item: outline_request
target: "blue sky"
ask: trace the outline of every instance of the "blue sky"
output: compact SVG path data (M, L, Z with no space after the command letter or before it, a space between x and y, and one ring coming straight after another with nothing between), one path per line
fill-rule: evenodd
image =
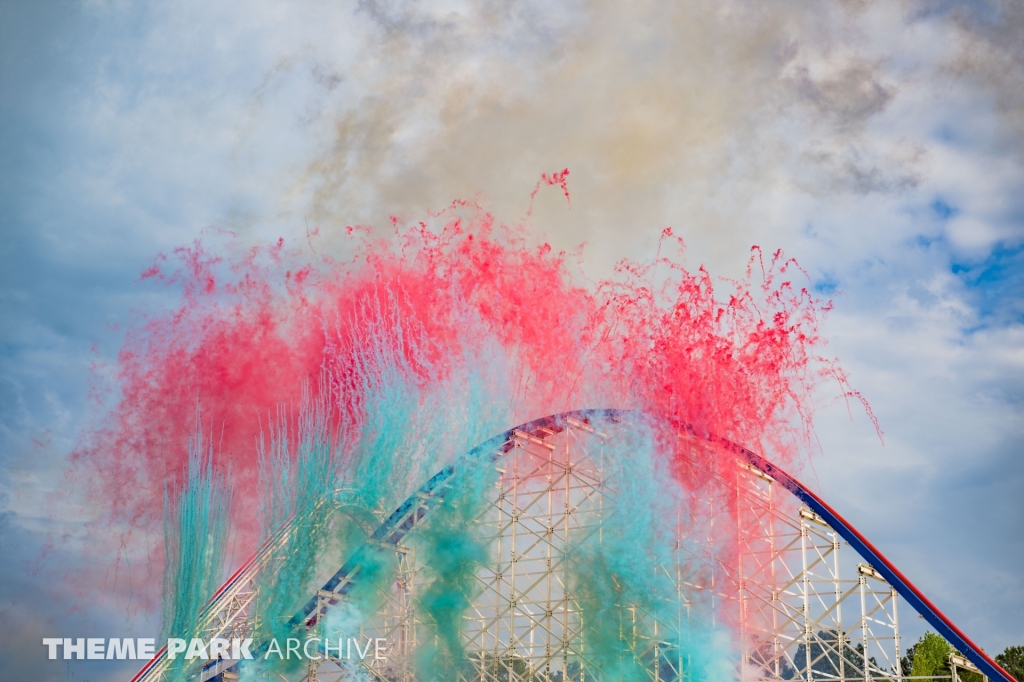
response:
M663 2L338 2L3 2L0 9L0 528L5 555L0 583L0 628L0 677L13 677L30 665L40 638L103 630L144 636L156 629L153 614L129 605L115 588L100 596L53 582L61 566L112 581L107 551L88 547L84 527L96 512L76 503L64 475L67 454L110 396L92 396L90 365L112 361L134 311L161 310L174 294L140 282L139 275L161 251L230 229L242 245L302 239L309 224L326 234L351 222L384 224L389 213L414 218L457 197L479 197L504 220L520 219L539 173L570 167L571 209L556 192L539 194L532 220L560 248L587 242L587 274L604 276L619 257L649 258L665 225L686 238L690 265L705 263L718 275L739 275L752 243L795 256L836 304L824 330L853 383L870 401L887 436L883 447L867 419L824 393L817 425L823 451L804 475L969 634L992 653L1024 641L1024 62L1024 9L1012 2ZM103 679L112 670L54 668L47 679ZM148 590L136 566L132 590Z

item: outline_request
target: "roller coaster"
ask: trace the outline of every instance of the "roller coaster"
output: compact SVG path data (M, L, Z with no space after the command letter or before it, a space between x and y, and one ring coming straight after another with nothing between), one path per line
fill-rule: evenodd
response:
M596 596L573 578L581 567L572 548L603 540L602 510L621 486L605 465L603 452L614 443L622 447L638 414L622 410L585 410L546 417L515 427L483 443L433 476L387 517L298 610L288 625L296 633L317 631L345 606L367 575L367 567L386 560L394 573L378 588L374 611L355 625L359 638L386 641L386 657L320 656L288 674L260 670L259 661L199 660L172 675L200 682L263 678L301 681L383 680L410 682L418 680L417 651L436 634L427 624L420 597L430 589L432 574L425 561L425 531L466 470L483 468L491 472L486 504L476 512L475 524L489 548L489 559L478 568L470 605L461 611L457 628L463 659L453 676L467 682L557 682L616 679L602 672L601 654L586 634ZM673 430L687 456L678 475L713 483L701 505L703 536L694 537L678 522L672 554L655 568L670 588L659 605L617 602L612 617L625 655L651 680L696 680L690 652L678 640L695 619L718 619L736 635L734 678L746 682L765 680L908 681L901 668L900 616L919 615L959 653L950 659L953 682L966 670L997 682L1014 680L949 620L859 532L810 489L756 453L723 439L678 424ZM292 528L286 525L222 585L199 616L199 631L204 639L256 637L255 651L259 651L260 572L268 571ZM171 680L173 667L165 647L132 678L132 682ZM915 614L899 614L900 597Z

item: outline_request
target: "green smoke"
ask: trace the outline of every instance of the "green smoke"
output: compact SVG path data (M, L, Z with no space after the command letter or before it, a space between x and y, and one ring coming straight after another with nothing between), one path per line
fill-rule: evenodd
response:
M488 502L487 494L492 491L497 472L492 466L466 466L454 474L442 504L432 512L426 528L420 531L417 550L432 582L420 596L418 602L419 614L432 633L417 653L417 662L421 680L427 681L455 679L457 671L465 668L465 658L461 638L461 620L480 589L476 577L478 571L490 558L490 542L478 520Z
M188 443L188 467L185 481L176 491L172 485L165 487L164 508L165 567L163 581L164 599L162 637L190 638L197 636L202 625L202 613L207 602L219 586L223 577L226 549L230 526L231 494L227 478L214 471L212 446L204 441L201 421L197 415L196 428Z

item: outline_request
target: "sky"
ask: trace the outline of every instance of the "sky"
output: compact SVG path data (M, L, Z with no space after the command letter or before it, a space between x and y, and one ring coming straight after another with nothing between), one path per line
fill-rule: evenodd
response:
M140 278L157 255L200 239L229 238L238 249L284 239L298 244L319 227L318 249L344 249L335 237L346 224L387 225L389 214L412 221L459 198L477 200L505 221L523 220L540 174L569 168L570 205L556 188L538 193L529 220L557 249L584 246L586 276L607 277L618 258L651 259L663 228L670 225L687 243L686 262L724 276L740 276L752 245L798 258L817 292L835 302L823 329L828 345L880 420L884 444L868 419L823 388L816 426L821 451L802 476L868 537L958 625L991 654L1024 641L1024 106L1024 5L1018 2L888 1L803 2L562 0L497 2L307 1L35 2L0 0L0 546L0 678L121 680L130 667L45 664L42 636L153 635L159 617L141 595L160 591L149 568L113 561L116 552L85 531L97 512L74 502L67 455L114 398L103 383L128 328L143 315L175 306L176 293ZM911 617L905 631L915 639L924 626Z

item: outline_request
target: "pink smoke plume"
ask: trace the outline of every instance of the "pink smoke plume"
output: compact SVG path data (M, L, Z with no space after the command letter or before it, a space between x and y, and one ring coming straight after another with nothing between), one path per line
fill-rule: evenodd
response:
M396 342L417 382L425 385L448 378L478 344L499 349L510 413L517 423L551 413L590 407L637 408L664 422L681 422L764 452L784 466L799 465L812 449L813 390L826 378L838 379L840 394L857 398L836 363L820 359L819 323L831 304L813 296L806 273L778 250L768 258L754 246L744 280L715 279L703 266L691 272L682 263L683 243L669 228L663 231L658 256L651 262L620 261L613 278L587 286L570 275L570 255L553 249L520 226L504 225L475 203L457 201L425 222L394 226L390 238L372 239L366 229L350 227L346 232L356 255L348 259L312 258L283 240L239 255L211 253L201 241L158 259L142 278L182 291L177 308L138 317L118 355L116 380L122 396L110 415L73 453L73 466L88 477L91 491L120 526L152 526L161 520L165 482L182 479L188 463L184 445L194 425L197 399L214 430L218 467L230 469L236 488L236 527L248 545L256 540L258 462L254 439L277 404L296 400L304 381L328 375L342 415L357 421L366 409L346 386L359 378L359 349L368 342L368 315L377 320L374 333L399 334ZM566 170L541 178L568 194Z

